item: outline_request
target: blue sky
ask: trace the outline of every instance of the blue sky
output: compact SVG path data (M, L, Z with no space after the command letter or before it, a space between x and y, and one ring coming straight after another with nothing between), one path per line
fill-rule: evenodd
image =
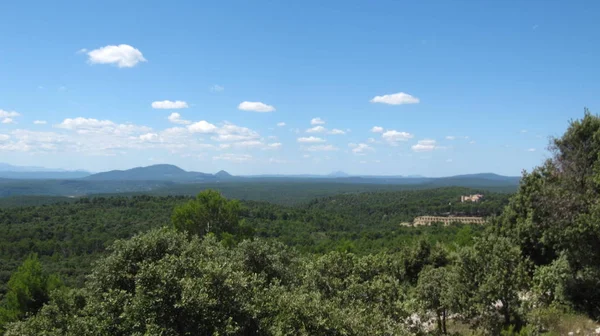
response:
M223 169L235 174L283 173L327 173L338 170L356 174L440 176L481 172L515 175L542 162L547 156L548 137L562 135L570 119L582 117L584 105L594 112L600 111L599 23L600 1L461 1L392 1L184 1L101 1L2 1L0 5L0 163L98 171L170 162L189 170L213 172Z

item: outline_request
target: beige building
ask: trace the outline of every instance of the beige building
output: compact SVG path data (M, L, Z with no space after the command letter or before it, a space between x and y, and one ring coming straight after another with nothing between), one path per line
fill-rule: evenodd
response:
M479 202L484 196L485 195L479 194L475 194L473 195L461 196L461 202Z
M415 218L413 222L413 226L426 225L430 225L433 223L442 223L446 226L452 223L457 223L457 222L465 224L485 224L485 219L481 217L453 217L431 216L421 216Z

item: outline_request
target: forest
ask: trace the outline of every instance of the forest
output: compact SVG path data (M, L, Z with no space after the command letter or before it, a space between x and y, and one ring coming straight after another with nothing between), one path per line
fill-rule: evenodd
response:
M196 197L135 195L81 198L70 202L0 208L0 257L1 283L0 330L7 335L459 335L562 335L571 332L590 335L599 332L600 304L600 118L586 111L583 119L572 121L564 134L550 143L552 157L530 172L524 172L518 189L514 195L457 187L412 190L355 192L324 196L293 204L231 199L214 190L201 191ZM455 215L482 216L488 219L485 226L464 225L409 227L400 225L420 215ZM486 194L481 203L460 203L460 195L477 192Z

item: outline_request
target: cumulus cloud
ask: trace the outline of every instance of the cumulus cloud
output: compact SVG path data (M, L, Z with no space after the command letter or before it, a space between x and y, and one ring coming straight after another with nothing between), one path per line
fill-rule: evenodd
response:
M369 101L372 103L380 103L392 105L412 104L416 104L420 102L419 99L403 92L398 92L400 93L381 95L383 96L376 96Z
M213 133L217 130L217 126L208 122L204 120L203 120L196 122L188 126L187 127L188 130L193 133Z
M189 107L187 103L188 102L176 100L178 101L163 100L165 101L158 101L152 102L151 106L155 109L180 109L187 108Z
M271 112L275 111L275 107L261 102L256 102L244 101L238 105L238 110L257 112L262 113L267 112Z
M238 154L228 153L224 153L216 157L215 155L212 160L221 160L228 161L236 163L246 162L252 159L252 156L248 154Z
M377 126L375 126L371 128L371 132L376 133L382 133L384 131L383 127Z
M260 137L259 133L246 127L239 126L229 123L224 123L226 124L215 130L216 136L211 137L211 139L221 142L236 141L243 141L254 140Z
M0 118L12 118L20 116L20 113L19 113L15 111L8 111L0 109Z
M456 138L456 136L446 136L445 138L448 140L455 140Z
M6 141L11 138L10 137L10 136L5 134L0 134L0 141Z
M338 129L333 129L327 133L330 133L328 134L337 135L342 135L346 134L346 132L342 130Z
M187 125L191 124L191 121L181 119L181 115L178 113L174 112L169 115L168 119L171 123L178 124Z
M118 124L108 120L100 120L91 118L76 117L78 118L68 118L54 127L75 131L80 134L93 134L91 133L102 134L128 135L136 133L148 132L152 129L150 127L134 125L135 124Z
M38 125L42 125L47 124L47 122L43 120L35 120L33 123L33 124Z
M1 123L4 124L13 124L15 123L14 119L10 118L4 118Z
M311 128L310 128L305 131L308 133L323 133L327 131L323 126L316 126Z
M232 143L232 146L240 148L251 148L262 147L264 146L263 142L262 142L258 140L245 140L241 141Z
M411 147L414 152L425 152L432 151L438 148L435 140L429 139L423 139L425 140L421 140L416 144Z
M534 152L537 150L534 148L530 148L526 150L529 152Z
M349 146L350 147L352 148L352 152L359 155L362 155L369 151L374 151L374 148L364 143L354 144L356 143L350 143Z
M282 147L282 143L271 143L266 146L270 149L277 149Z
M382 138L387 142L395 146L398 142L402 141L406 141L414 137L415 136L407 132L401 132L394 130L388 130L382 134Z
M278 121L277 126L280 127L286 126L286 123L284 122L279 122Z
M89 51L89 52L85 49L79 50L88 54L88 61L92 64L112 64L116 65L120 68L128 68L136 66L139 62L147 62L140 50L126 44L119 45L110 45Z
M307 151L337 151L338 149L338 148L332 145L328 144L329 145L314 145L304 148Z
M325 121L318 117L317 118L313 118L311 121L311 125L320 125L325 124Z
M154 133L145 133L147 134L140 135L139 138L140 140L145 141L153 141L158 139L158 134Z
M303 143L318 143L325 142L326 140L322 138L311 136L309 137L301 137L297 139L298 142Z

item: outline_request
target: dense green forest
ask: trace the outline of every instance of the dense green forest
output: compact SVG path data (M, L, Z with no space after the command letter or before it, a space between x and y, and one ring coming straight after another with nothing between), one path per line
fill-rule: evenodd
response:
M9 335L421 335L433 334L536 335L594 334L600 332L600 300L600 118L586 111L583 119L571 122L565 134L551 142L552 158L530 172L524 172L518 191L507 200L507 195L488 193L485 201L478 204L459 204L456 196L472 191L459 188L389 192L371 192L324 197L294 206L227 199L218 192L209 190L192 197L99 197L68 203L29 207L10 207L0 211L3 266L6 284L0 310L0 327ZM399 224L421 214L441 215L456 214L490 216L486 227L457 226L403 227ZM90 274L82 280L79 269Z
M252 228L256 236L269 239L277 239L306 253L320 253L336 250L346 250L362 254L397 248L410 243L417 237L423 237L433 242L451 243L458 234L469 234L481 228L468 226L406 228L399 225L403 222L410 222L415 216L432 215L464 214L482 216L497 215L508 201L509 194L486 193L485 201L478 203L459 203L460 196L480 191L463 188L443 188L439 189L390 192L376 192L345 194L318 199L292 206L286 206L264 202L242 201L239 214L246 225ZM60 274L67 283L81 285L85 274L90 270L91 261L96 259L114 240L127 238L149 229L168 225L174 208L193 198L184 196L112 196L106 197L83 198L64 203L0 209L0 284L6 283L11 273L30 252L37 253L47 269L53 273Z
M295 205L317 198L349 193L384 191L420 190L454 186L460 186L492 192L500 192L511 193L516 191L517 182L505 177L501 179L473 177L452 177L421 181L414 179L396 179L387 185L384 179L370 179L371 183L363 182L342 182L346 179L292 178L263 178L241 179L233 181L190 183L178 183L167 181L99 181L77 180L20 180L0 179L0 207L14 206L23 204L36 205L47 203L54 203L61 199L67 201L74 198L85 197L133 196L140 195L167 196L177 195L194 196L203 190L219 190L225 197L243 200L264 201L284 205Z

